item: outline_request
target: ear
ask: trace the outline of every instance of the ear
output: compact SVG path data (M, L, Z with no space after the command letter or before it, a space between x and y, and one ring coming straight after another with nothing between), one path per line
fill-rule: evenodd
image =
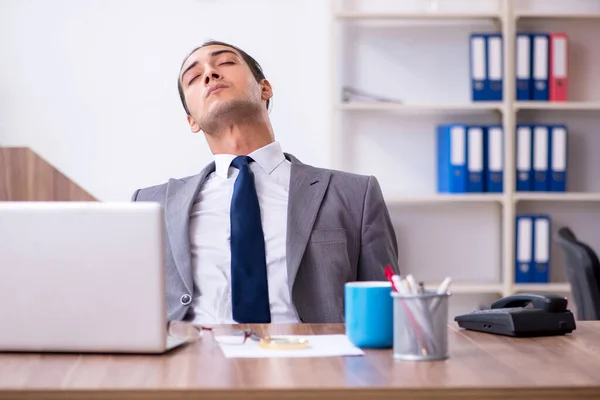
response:
M267 79L263 79L261 82L261 97L264 101L268 100L273 96L272 87L270 83Z
M192 132L195 133L196 133L200 132L201 128L191 116L192 115L187 115L187 120Z

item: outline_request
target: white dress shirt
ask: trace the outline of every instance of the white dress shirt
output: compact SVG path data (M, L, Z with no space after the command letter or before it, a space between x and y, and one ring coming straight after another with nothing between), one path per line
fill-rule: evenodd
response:
M195 313L194 323L203 324L236 323L232 318L230 267L230 205L238 169L230 166L236 155L218 154L215 158L216 170L208 175L199 192L191 211L190 220L190 238L194 284L194 297L192 305ZM299 321L296 311L291 301L291 295L288 283L286 256L287 212L291 164L285 157L279 144L274 142L248 155L255 161L250 164L254 177L260 208L262 226L265 238L266 261L271 318L272 323L295 323Z

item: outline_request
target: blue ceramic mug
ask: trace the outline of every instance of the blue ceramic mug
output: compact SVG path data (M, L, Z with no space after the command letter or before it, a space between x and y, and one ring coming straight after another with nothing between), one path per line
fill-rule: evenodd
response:
M349 282L345 284L345 319L346 335L354 346L368 348L391 348L393 344L393 300L390 294L392 290L390 283L385 281L364 281L360 282Z

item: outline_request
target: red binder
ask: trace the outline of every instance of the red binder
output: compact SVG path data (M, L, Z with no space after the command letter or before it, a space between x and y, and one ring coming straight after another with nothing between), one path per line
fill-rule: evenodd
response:
M549 92L549 101L561 102L562 101L567 101L567 75L568 53L568 41L566 33L561 32L549 33L550 41Z

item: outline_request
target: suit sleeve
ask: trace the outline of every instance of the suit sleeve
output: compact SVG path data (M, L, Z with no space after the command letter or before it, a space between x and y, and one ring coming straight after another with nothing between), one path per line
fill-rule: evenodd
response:
M388 263L396 273L399 273L398 258L398 247L396 235L380 186L377 180L374 176L370 176L368 182L364 200L361 233L361 245L358 269L358 280L385 280L384 269Z

